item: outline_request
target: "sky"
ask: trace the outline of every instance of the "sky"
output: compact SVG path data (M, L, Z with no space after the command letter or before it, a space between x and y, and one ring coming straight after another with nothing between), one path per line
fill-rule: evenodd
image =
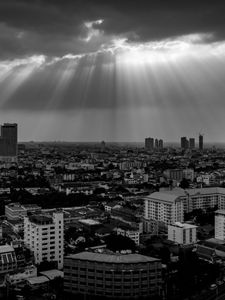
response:
M17 122L19 127L19 141L120 141L141 142L148 136L161 138L167 141L179 141L180 136L197 137L200 132L208 142L225 142L225 13L225 1L126 0L0 0L0 123L9 122Z

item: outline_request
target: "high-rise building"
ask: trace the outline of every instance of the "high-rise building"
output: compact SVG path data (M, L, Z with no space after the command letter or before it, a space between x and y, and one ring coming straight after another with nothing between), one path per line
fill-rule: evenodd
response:
M145 139L145 148L148 149L153 149L154 147L154 139L150 137L146 138Z
M189 141L189 147L190 149L194 149L195 147L195 138L190 138Z
M64 221L62 212L54 212L53 215L49 215L37 214L25 217L24 218L24 241L27 246L33 251L34 255L35 263L39 264L43 261L54 261L58 264L58 268L61 269L63 266L64 242Z
M157 139L155 139L155 148L158 149L159 147L159 140Z
M186 137L181 137L181 148L184 149L188 149L189 147L189 143Z
M160 149L164 148L163 147L163 141L164 140L160 139L158 144Z
M161 192L156 192L144 198L145 202L145 206L144 215L145 219L158 221L163 223L167 226L176 222L183 222L184 213L183 208L183 202L178 195Z
M199 150L203 150L203 135L199 134Z
M0 161L9 162L16 162L17 160L17 142L18 144L17 138L18 140L17 133L17 124L13 123L12 124L8 123L6 123L1 126L0 146Z

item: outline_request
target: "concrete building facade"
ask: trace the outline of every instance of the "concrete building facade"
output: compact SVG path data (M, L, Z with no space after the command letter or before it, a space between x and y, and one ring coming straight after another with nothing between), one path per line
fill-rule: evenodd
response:
M225 242L225 210L217 210L215 213L215 239L224 240Z
M60 270L63 266L64 242L64 227L63 212L53 212L53 215L43 215L39 214L30 216L24 218L24 239L25 243L34 253L35 264L40 264L43 260L50 261L56 261Z
M196 235L197 230L197 226L189 224L177 222L176 223L168 226L168 240L170 240L181 245L186 245L193 244L197 242L197 233Z
M69 293L76 294L82 294L86 296L98 296L106 298L115 298L132 299L141 297L147 298L161 295L162 272L162 268L160 260L153 258L137 254L109 254L103 253L83 252L65 257L64 266L64 290Z
M156 192L144 198L145 202L144 214L144 218L148 220L153 220L157 221L162 222L167 226L176 222L183 222L184 213L183 208L183 202L180 198L179 196L171 194L164 192Z

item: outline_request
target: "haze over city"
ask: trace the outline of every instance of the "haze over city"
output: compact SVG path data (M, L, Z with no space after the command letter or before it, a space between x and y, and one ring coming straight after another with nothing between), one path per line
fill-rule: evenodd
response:
M33 141L61 140L66 141L143 141L145 136L158 136L169 141L179 141L180 136L198 136L199 132L204 133L207 142L225 142L224 100L225 92L224 82L225 70L225 34L224 1L170 1L166 3L162 1L104 0L61 1L43 0L38 1L14 0L1 0L0 8L0 122L15 122L19 124L19 141Z

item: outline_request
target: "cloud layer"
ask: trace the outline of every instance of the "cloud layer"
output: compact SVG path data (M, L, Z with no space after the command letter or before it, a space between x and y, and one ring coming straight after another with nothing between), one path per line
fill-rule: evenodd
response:
M18 57L25 55L43 54L50 56L60 56L70 53L75 54L93 51L97 51L102 45L106 44L116 37L125 38L132 42L145 42L164 39L184 35L196 33L208 33L213 41L224 39L225 35L225 5L223 1L181 1L143 0L139 1L135 0L67 0L63 1L55 0L1 0L0 5L0 58L4 59ZM92 26L88 28L85 24L96 21L97 20L105 20L100 23L92 23ZM101 37L100 39L98 34L90 36L90 30L93 34L93 29L97 31Z

